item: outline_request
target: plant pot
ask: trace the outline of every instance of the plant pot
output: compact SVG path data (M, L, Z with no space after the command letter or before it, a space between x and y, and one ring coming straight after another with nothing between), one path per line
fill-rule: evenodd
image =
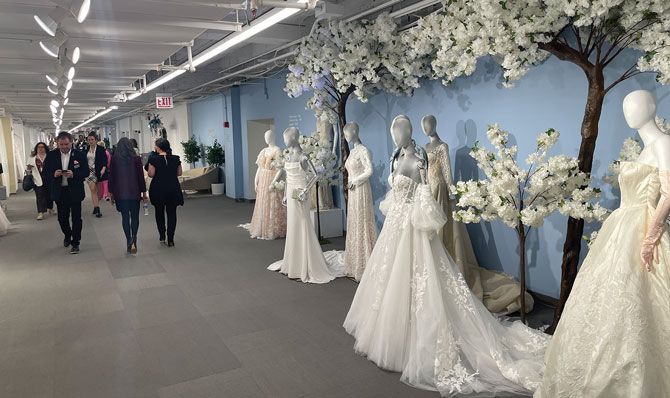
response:
M225 191L225 184L223 183L214 183L216 184L211 184L211 187L212 195L223 195Z

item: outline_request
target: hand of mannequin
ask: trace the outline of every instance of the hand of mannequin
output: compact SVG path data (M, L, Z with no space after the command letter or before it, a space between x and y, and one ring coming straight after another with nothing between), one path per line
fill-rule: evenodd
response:
M666 228L666 221L670 212L670 171L667 170L659 172L661 186L660 191L661 195L648 228L646 235L642 243L640 257L647 271L651 271L652 264L654 260L658 260L658 253L657 244L663 232Z

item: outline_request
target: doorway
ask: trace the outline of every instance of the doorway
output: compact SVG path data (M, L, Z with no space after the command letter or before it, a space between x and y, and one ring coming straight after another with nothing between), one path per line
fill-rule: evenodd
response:
M248 173L247 180L248 188L245 193L245 198L250 200L255 199L256 195L254 187L254 181L258 166L256 164L257 157L261 150L267 146L265 142L264 135L265 131L275 129L274 119L258 119L256 120L247 120L247 158L248 162L247 167Z

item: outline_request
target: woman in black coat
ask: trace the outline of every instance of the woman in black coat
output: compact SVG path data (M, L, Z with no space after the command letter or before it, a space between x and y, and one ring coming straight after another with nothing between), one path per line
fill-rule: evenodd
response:
M97 145L98 138L95 132L90 132L87 137L88 147L86 154L89 170L89 174L86 180L89 187L94 208L93 213L98 218L102 217L99 205L100 199L98 196L98 183L108 179L107 160L105 149L101 146Z
M147 167L148 174L152 179L149 190L150 201L155 208L155 217L160 241L165 243L167 232L167 246L174 246L174 236L176 228L176 207L184 204L183 197L178 177L182 175L182 168L179 156L173 155L171 149L169 141L164 138L158 138L155 143L155 153L149 157ZM167 230L165 220L167 214Z

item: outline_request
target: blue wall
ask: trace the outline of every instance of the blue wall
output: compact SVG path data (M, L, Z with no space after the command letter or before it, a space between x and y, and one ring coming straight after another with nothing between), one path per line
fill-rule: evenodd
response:
M586 80L580 69L552 57L548 62L534 68L512 90L500 86L500 69L490 60L481 61L477 72L471 77L460 79L447 88L438 81L427 82L410 97L396 97L384 93L374 96L364 105L352 98L347 109L348 119L360 123L362 142L372 151L375 172L371 180L377 206L387 189L388 159L393 144L387 131L391 121L397 114L407 114L413 122L415 140L423 146L428 140L421 131L420 120L426 113L438 117L438 133L449 144L452 164L456 180L478 177L477 166L468 154L470 146L477 140L486 145L486 125L498 122L519 146L519 158L523 159L534 147L537 134L551 127L561 131L561 139L553 152L576 156L580 141L579 131L586 97ZM304 109L308 97L289 99L283 91L284 79L278 78L241 86L241 114L242 142L233 144L241 146L244 159L241 164L246 165L246 120L274 118L279 141L285 127L296 126L305 134L315 130L315 119L312 112ZM606 173L608 164L616 157L624 139L635 134L626 124L621 109L622 98L630 91L642 88L656 92L659 104L659 115L670 117L670 89L657 85L652 75L645 74L626 81L609 93L604 106L594 166L594 177L599 179ZM532 231L527 243L529 264L528 283L530 289L554 297L558 297L561 257L566 221L565 216L555 215L547 219L543 227ZM518 275L518 254L516 237L513 231L500 222L467 226L478 258L483 266ZM606 189L604 195L606 205L615 208L618 202L617 194ZM247 182L249 170L244 170L244 195L250 191ZM635 53L625 54L625 63L633 62ZM614 72L622 72L626 67L613 65ZM194 111L192 119L194 126L199 118ZM383 220L378 212L377 218L380 225Z

